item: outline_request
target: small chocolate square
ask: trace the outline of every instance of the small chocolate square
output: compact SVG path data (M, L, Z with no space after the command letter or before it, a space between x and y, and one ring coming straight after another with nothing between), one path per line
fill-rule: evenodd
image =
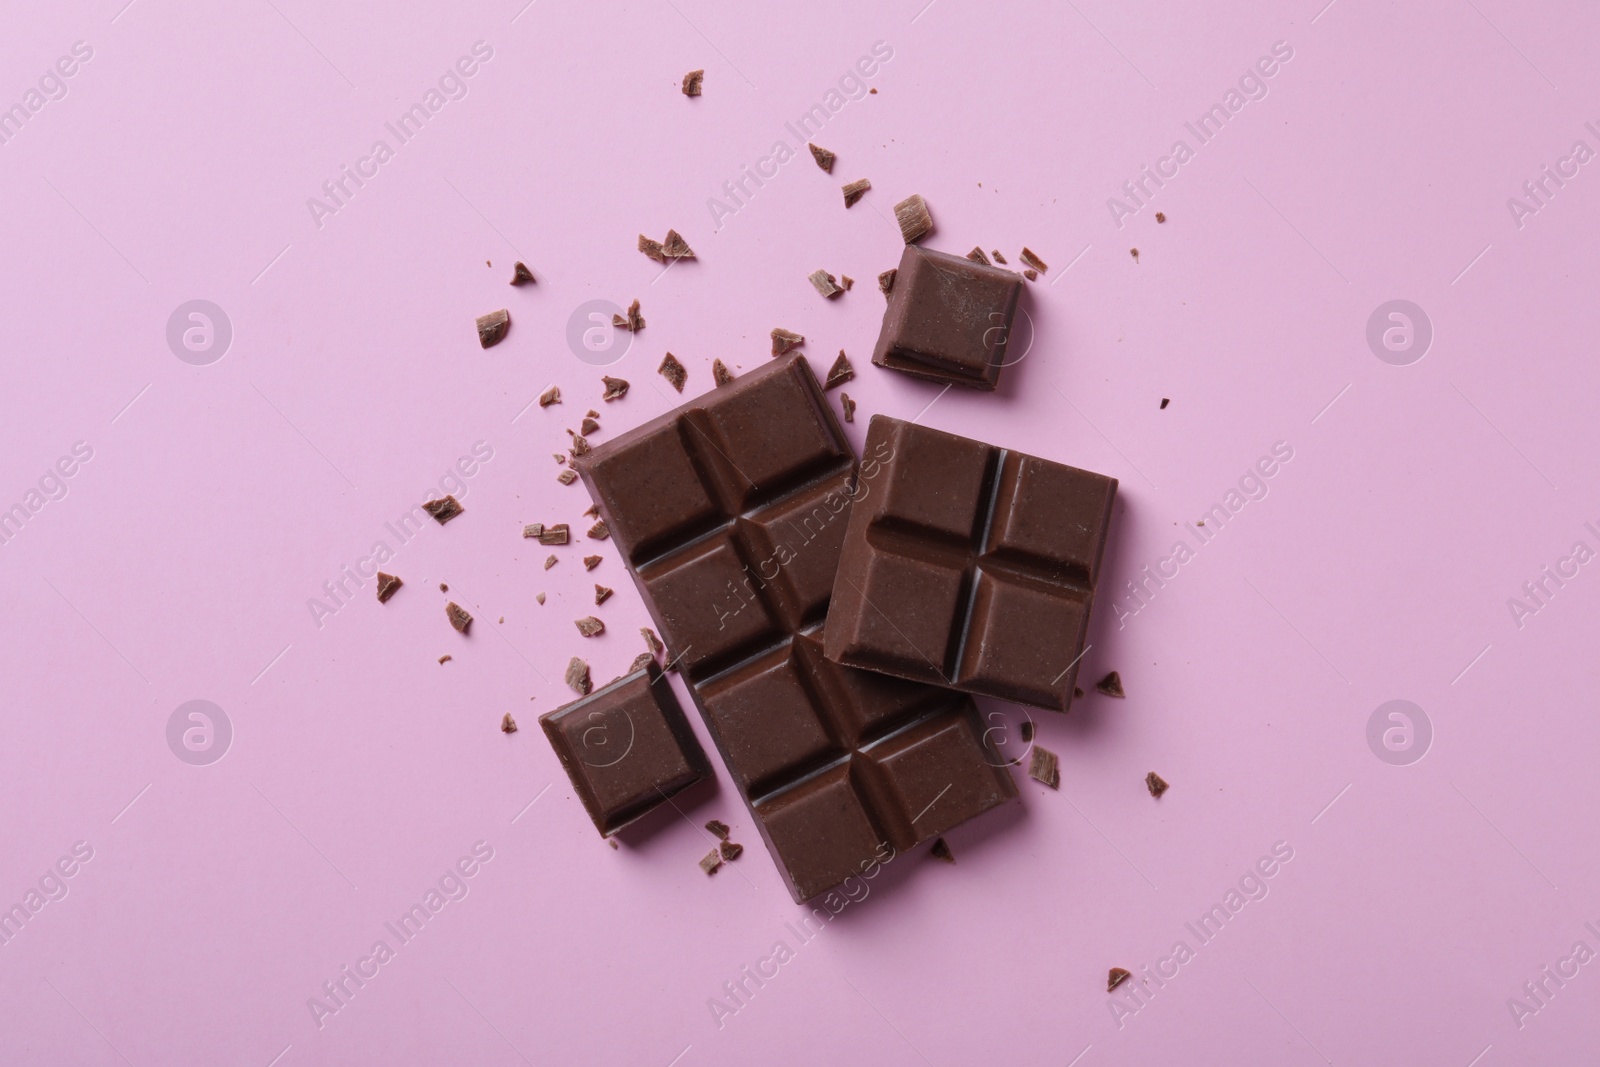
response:
M897 267L873 361L877 365L943 384L950 383L987 390L996 388L1002 368L1006 365L1008 340L1022 284L1015 272L908 244Z

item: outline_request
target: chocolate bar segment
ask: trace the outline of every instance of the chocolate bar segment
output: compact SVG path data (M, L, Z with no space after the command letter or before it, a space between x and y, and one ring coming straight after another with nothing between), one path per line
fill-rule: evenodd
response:
M895 273L873 360L874 364L924 379L986 390L995 389L1007 356L1007 344L1022 284L1015 272L913 245L907 245Z
M804 357L796 352L779 358L575 460L728 766L797 902L811 898L884 858L884 850L904 851L1016 795L1014 782L984 738L971 697L950 690L838 666L823 657L824 626L856 485L856 461Z
M1115 479L883 416L874 416L869 427L862 478L873 490L861 495L851 515L831 605L825 651L836 662L1061 712L1070 706L1117 485Z
M710 766L662 672L653 662L574 702L540 717L540 724L601 836L609 836L641 817L664 800L711 775Z

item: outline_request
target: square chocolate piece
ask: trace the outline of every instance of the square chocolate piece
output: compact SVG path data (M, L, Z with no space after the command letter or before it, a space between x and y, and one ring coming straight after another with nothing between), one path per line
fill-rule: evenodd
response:
M711 775L709 764L660 668L653 662L574 702L540 717L540 724L601 836L609 836L641 817L669 797Z
M1022 286L1021 277L1010 271L915 245L907 245L895 274L872 363L930 381L994 390L1006 361L1007 343Z
M825 649L829 660L1061 712L1070 707L1117 486L1115 479L887 417L872 417L864 454L878 458L862 472L863 487L851 515L831 604Z
M791 352L577 458L575 464L592 494L795 900L800 903L1017 795L1015 783L985 736L972 699L963 693L839 666L823 657L824 627L857 480L857 462L804 356Z

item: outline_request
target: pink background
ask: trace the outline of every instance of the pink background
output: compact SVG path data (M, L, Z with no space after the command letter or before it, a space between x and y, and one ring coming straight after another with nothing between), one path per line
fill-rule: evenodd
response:
M810 1058L897 1064L1551 1063L1591 1058L1600 964L1588 963L1520 1026L1506 1002L1600 927L1600 862L1593 845L1600 566L1589 564L1519 629L1506 602L1600 523L1593 272L1600 180L1588 165L1519 229L1505 202L1600 120L1593 6L1456 0L1155 5L821 0L786 10L714 0L430 4L67 0L8 11L0 38L0 101L9 106L79 40L94 54L0 151L1 269L0 509L19 502L79 440L94 454L0 551L3 602L0 903L18 902L80 840L94 855L0 952L0 1062L21 1064L788 1063ZM591 404L611 436L675 404L653 367L670 348L705 390L712 357L753 368L775 324L805 332L816 370L844 346L857 364L855 443L881 411L1118 476L1122 495L1084 675L1120 669L1129 698L1086 697L1067 718L1038 713L1040 740L1062 757L1059 794L1021 778L1021 803L948 835L957 865L901 856L809 944L785 928L799 917L726 775L614 851L596 837L535 722L567 698L560 671L578 653L608 680L639 652L644 611L610 544L591 575L570 545L549 573L521 523L581 522L585 490L557 484L551 454ZM1038 337L995 395L939 391L868 365L883 305L871 279L898 259L892 203L916 191L932 205L937 249L1036 249L1051 269L1028 293ZM319 627L306 604L479 443L493 451L464 483L466 515L397 549L404 589L380 607L369 584ZM831 176L796 158L716 230L706 205L881 40L894 53L815 138L840 157ZM1294 51L1254 99L1120 230L1105 204L1280 40ZM494 54L425 128L319 229L305 204L479 40ZM307 1004L479 840L494 852L454 901L319 1028ZM1279 440L1294 458L1121 630L1112 603ZM613 367L634 389L612 405L566 342L567 317L585 300L636 298L649 324ZM1367 316L1396 297L1425 308L1436 337L1420 363L1391 367L1367 347ZM222 306L235 336L220 362L191 367L167 349L168 315L194 297ZM168 716L196 697L222 706L236 733L223 760L191 767L167 748ZM1435 734L1424 760L1391 767L1368 750L1368 716L1396 697L1424 708ZM1294 855L1209 945L1186 930L1279 842ZM1182 938L1195 954L1132 1015L1103 990L1108 966L1153 967ZM795 956L719 1029L706 1003L782 939ZM709 817L730 822L747 855L711 880L696 868ZM662 277L633 241L672 227L701 255ZM616 587L601 639L577 638L595 580ZM480 351L471 320L502 305L514 316L508 340ZM858 278L855 291L825 303L805 280L818 267ZM466 639L445 624L439 581L478 617ZM838 186L860 176L875 188L846 212ZM539 274L535 288L505 286L518 257ZM677 91L693 67L707 69L702 99ZM1158 803L1140 781L1153 768L1173 783ZM565 404L526 408L552 382Z

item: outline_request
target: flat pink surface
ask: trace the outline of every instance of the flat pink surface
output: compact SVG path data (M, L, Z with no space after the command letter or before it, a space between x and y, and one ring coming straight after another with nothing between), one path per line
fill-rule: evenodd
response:
M19 904L0 952L0 1061L9 1064L721 1064L831 1062L902 1064L1500 1064L1585 1062L1600 994L1594 637L1600 626L1600 420L1595 419L1600 95L1593 5L1469 0L1190 4L924 2L752 5L713 0L433 4L71 0L9 9L0 36L0 105L21 104L1 146L0 491L3 596L0 905ZM604 440L679 401L653 369L670 348L704 391L712 358L754 368L775 324L801 331L818 370L843 346L856 362L857 446L870 413L891 414L1118 476L1121 497L1084 675L1121 671L1127 700L1088 695L1068 716L1034 715L1063 772L1059 793L1020 777L1021 802L948 835L956 865L900 856L808 938L726 774L613 851L595 835L535 720L567 699L560 672L574 653L610 679L641 650L642 607L610 543L547 550L519 536L526 521L583 523L584 488L557 484L552 458L588 407L601 408ZM993 395L939 390L869 366L883 304L872 280L900 254L891 205L916 191L932 205L937 249L1036 249L1050 270L1027 290L1033 344ZM613 366L588 365L568 346L568 319L584 301L639 299L649 324ZM221 306L234 336L220 361L191 366L168 348L168 317L193 298ZM1421 306L1434 334L1421 361L1391 366L1368 345L1368 317L1395 298ZM197 698L223 708L234 734L222 760L196 767L168 747L173 710ZM1423 708L1433 732L1426 758L1399 766L1368 745L1368 719L1395 698ZM837 166L764 162L815 103ZM343 576L382 544L406 585L387 606ZM386 525L443 487L467 513L402 540ZM729 821L746 857L710 880L696 868L710 817ZM675 226L701 256L662 274L633 244ZM402 144L387 127L445 78L424 130ZM436 914L409 943L387 928L442 882ZM577 637L596 580L616 588L600 639ZM506 342L481 351L472 318L505 305L514 319ZM321 192L382 140L390 152L333 203ZM818 267L859 280L840 300L822 301L805 280ZM440 582L478 617L469 638L446 625ZM1229 121L1204 143L1187 127L1219 102ZM634 382L625 401L600 403L603 372ZM860 176L874 188L847 212L838 186ZM506 286L514 259L534 267L536 287ZM707 69L703 98L677 89L694 67ZM1173 784L1158 803L1141 781L1154 768ZM1111 965L1137 977L1108 997ZM528 406L551 383L564 404Z

